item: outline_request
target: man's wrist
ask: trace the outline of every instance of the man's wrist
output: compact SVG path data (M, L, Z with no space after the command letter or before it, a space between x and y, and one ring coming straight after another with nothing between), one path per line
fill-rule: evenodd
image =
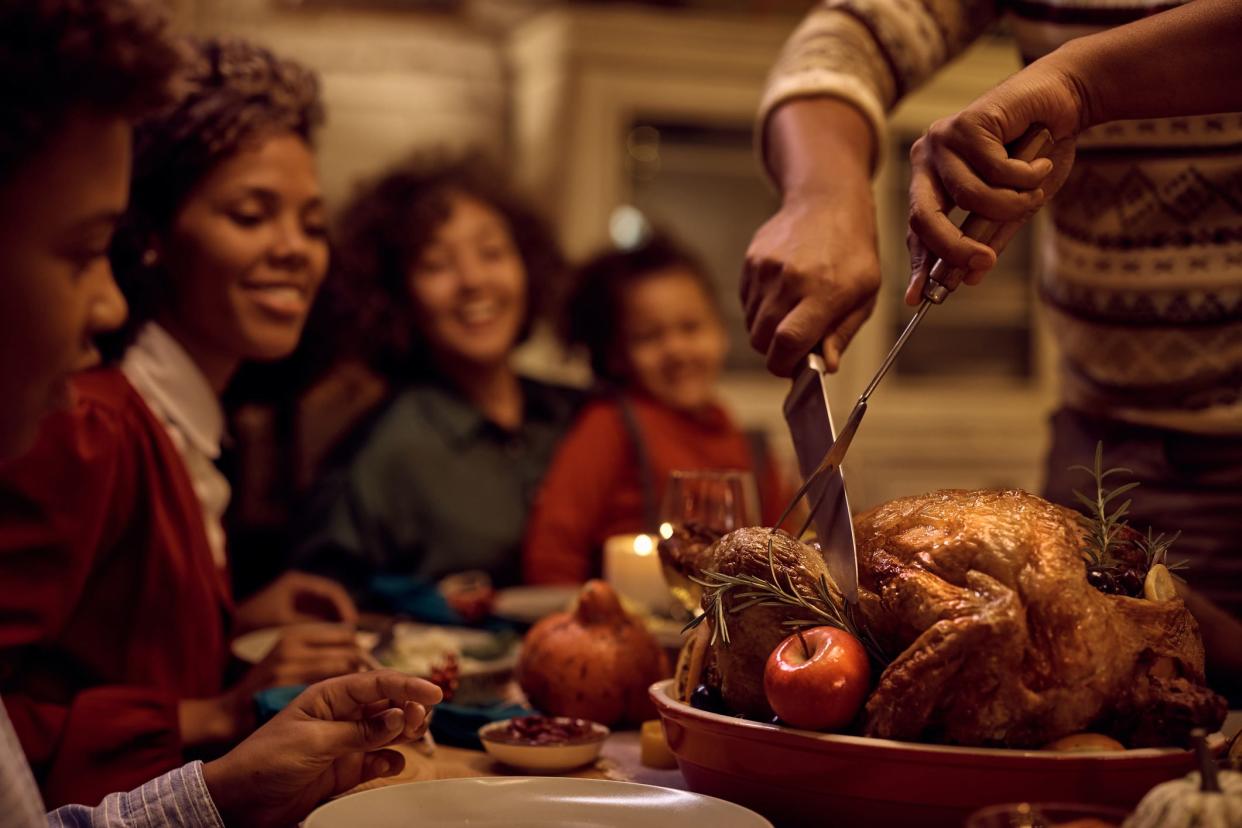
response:
M1063 86L1075 103L1077 111L1077 127L1079 132L1111 119L1108 113L1107 91L1099 87L1101 78L1093 63L1095 56L1091 49L1082 47L1077 41L1070 41L1038 62L1043 64L1054 79Z
M861 210L874 210L874 193L868 180L860 182L844 177L834 182L807 182L803 185L782 193L781 203L783 209L794 210L799 208L820 209L837 205L846 210L852 215Z
M202 773L204 784L224 823L229 828L234 828L242 824L238 816L244 812L238 799L244 780L239 779L233 768L232 754L227 754L220 758L202 764Z

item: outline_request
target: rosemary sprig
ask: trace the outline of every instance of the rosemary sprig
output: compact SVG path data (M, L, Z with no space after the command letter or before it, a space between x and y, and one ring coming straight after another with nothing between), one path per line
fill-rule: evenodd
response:
M1171 572L1188 568L1188 563L1184 560L1169 562L1167 555L1169 549L1180 536L1180 531L1168 537L1161 533L1153 536L1152 530L1149 526L1145 537L1140 537L1136 542L1144 554L1146 563L1146 570L1150 570L1155 564L1163 564Z
M1107 478L1116 474L1132 474L1130 469L1119 467L1104 469L1102 461L1103 442L1097 442L1093 469L1078 465L1070 467L1071 471L1079 470L1091 475L1095 483L1096 492L1094 499L1076 490L1073 495L1089 510L1083 518L1089 529L1090 543L1083 551L1083 556L1089 566L1098 569L1117 569L1125 565L1123 561L1118 560L1114 552L1120 538L1130 527L1126 520L1132 500L1127 499L1110 512L1110 506L1117 498L1139 486L1139 482L1133 481L1108 490L1105 484ZM1170 536L1153 533L1149 526L1146 536L1139 536L1134 542L1144 556L1145 566L1143 572L1147 572L1156 564L1164 564L1170 571L1187 569L1187 561L1168 562L1168 550L1180 536L1180 531Z
M1070 471L1082 471L1092 476L1095 483L1095 494L1093 498L1077 490L1072 493L1088 509L1087 522L1090 533L1091 544L1083 550L1084 557L1089 565L1102 568L1117 566L1112 550L1127 525L1124 519L1128 514L1132 501L1128 499L1110 512L1110 504L1122 495L1137 487L1139 483L1135 481L1123 484L1110 490L1105 487L1107 478L1116 474L1131 474L1131 470L1121 467L1104 469L1102 465L1103 442L1097 442L1093 468L1077 465L1071 467Z
M756 607L793 607L804 611L807 617L785 620L783 624L796 630L806 627L828 625L849 632L861 641L873 660L886 666L891 660L870 632L856 617L852 609L833 596L827 579L822 573L814 583L812 595L803 594L787 573L783 584L776 571L771 537L768 548L769 579L749 575L729 575L715 571L707 573L702 579L691 578L704 588L704 612L686 625L685 630L693 629L710 615L713 619L712 644L719 638L726 646L730 643L728 615ZM735 601L732 607L726 607L726 596L734 595Z

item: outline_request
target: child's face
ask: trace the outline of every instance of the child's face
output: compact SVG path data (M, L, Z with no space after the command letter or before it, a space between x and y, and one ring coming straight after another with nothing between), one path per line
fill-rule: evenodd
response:
M127 308L112 276L107 251L114 227L125 206L129 188L131 129L122 118L102 118L74 112L68 116L62 129L33 156L25 159L0 187L0 321L0 460L12 456L30 445L42 416L67 401L69 375L99 361L91 337L121 325Z
M651 273L633 283L625 293L622 302L619 358L621 370L635 386L660 402L682 411L696 411L711 402L727 349L727 338L717 311L694 275L682 269L675 268Z
M200 181L182 205L160 250L172 283L172 302L159 317L201 358L207 354L228 361L279 359L294 351L315 296L325 276L329 255L323 203L313 154L304 141L293 133L275 134L221 162Z
M417 261L408 269L407 286L422 335L441 362L454 366L492 367L507 362L521 331L527 309L527 276L524 264L505 218L489 205L468 196L453 197L449 217L437 230Z

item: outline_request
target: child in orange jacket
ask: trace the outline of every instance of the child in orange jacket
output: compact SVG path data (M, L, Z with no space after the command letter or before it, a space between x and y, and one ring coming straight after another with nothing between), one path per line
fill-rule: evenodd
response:
M657 531L658 507L671 470L742 470L756 474L763 522L773 524L785 502L778 470L760 446L738 427L716 398L716 386L729 344L710 278L698 261L667 238L656 236L633 250L603 252L580 269L567 309L564 329L568 343L586 347L601 391L584 409L561 445L545 477L527 528L523 559L524 580L531 584L576 583L600 573L602 541L613 534Z

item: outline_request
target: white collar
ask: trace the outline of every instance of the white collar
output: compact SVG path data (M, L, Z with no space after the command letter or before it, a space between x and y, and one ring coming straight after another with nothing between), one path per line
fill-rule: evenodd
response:
M214 461L220 454L225 422L219 399L201 370L181 345L165 330L155 322L149 322L142 329L122 359L121 370L156 414L182 432L191 446Z

